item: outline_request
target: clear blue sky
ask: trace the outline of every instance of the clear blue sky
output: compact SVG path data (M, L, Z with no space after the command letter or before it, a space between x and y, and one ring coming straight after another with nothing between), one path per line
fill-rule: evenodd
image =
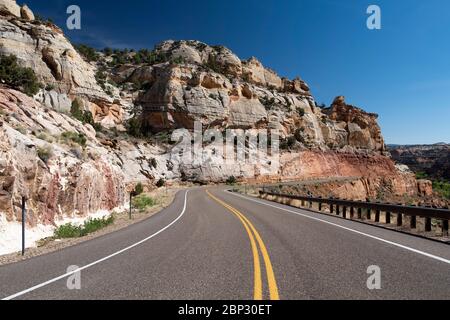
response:
M450 142L450 0L385 0L381 1L351 0L303 0L277 1L255 0L215 0L185 1L163 0L158 1L140 0L116 1L18 0L19 4L25 2L36 12L45 17L50 17L60 26L65 27L67 5L78 4L82 10L82 31L65 32L74 43L85 43L99 48L104 47L152 48L158 42L168 39L195 39L211 44L223 44L243 58L255 56L282 75L292 78L298 75L309 83L317 100L329 104L336 95L345 95L348 102L380 115L380 123L387 143L413 144L422 143ZM382 10L382 28L379 32L366 29L366 9L371 4L378 4Z

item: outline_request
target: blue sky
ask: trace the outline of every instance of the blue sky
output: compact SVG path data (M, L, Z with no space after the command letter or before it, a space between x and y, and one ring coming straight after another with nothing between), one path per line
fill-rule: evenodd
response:
M222 44L230 48L243 59L254 56L283 76L293 78L298 75L310 85L317 100L328 104L338 95L345 95L347 102L380 115L380 123L387 143L411 144L422 143L450 142L450 0L386 0L382 1L350 0L291 0L287 1L249 0L152 1L145 0L112 1L62 0L18 0L27 3L35 12L45 17L51 17L57 24L65 29L66 7L77 3L82 9L82 31L65 32L73 42L89 44L96 47L151 48L160 41L170 39L195 39L211 44ZM366 29L366 9L371 4L380 5L382 12L382 29L374 31Z

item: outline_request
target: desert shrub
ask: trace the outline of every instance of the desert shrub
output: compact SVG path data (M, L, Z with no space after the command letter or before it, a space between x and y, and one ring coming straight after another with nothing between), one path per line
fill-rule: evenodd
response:
M135 195L138 196L142 194L144 190L142 183L139 182L135 187L134 192Z
M41 140L51 143L55 142L54 141L53 137L48 134L45 132L40 132L36 137Z
M114 216L112 215L107 218L95 219L89 219L82 225L76 225L69 223L61 226L57 228L54 232L54 237L58 239L73 238L82 237L99 230L113 223L114 223Z
M47 164L50 158L52 157L53 153L51 146L48 146L44 147L38 147L37 152L38 157L45 163Z
M146 195L142 194L133 199L133 207L138 209L141 211L142 211L150 207L152 207L156 205L156 201L152 198Z
M0 81L8 85L17 90L21 91L30 96L34 95L39 91L40 85L36 76L34 72L31 68L26 68L22 67L18 64L17 57L13 55L7 56L0 56Z
M98 61L99 57L99 56L95 49L86 45L82 44L75 46L76 50L81 54L83 58L89 62L96 61Z
M151 158L150 161L150 165L155 169L157 169L157 160L155 158Z
M298 108L297 111L300 117L306 116L305 115L306 113L304 108Z
M450 199L450 182L442 181L433 181L433 190L439 194L443 197L447 199Z
M290 149L294 147L297 141L296 137L295 136L291 136L286 139L283 140L280 144L280 149L285 150L286 150Z
M229 185L233 185L237 183L237 180L235 176L231 176L226 180L226 184Z
M81 109L80 103L76 98L72 103L72 105L70 111L72 117L78 120L84 124L89 124L97 131L102 131L102 127L101 124L95 122L92 114L90 111L86 111Z
M65 132L61 134L61 140L67 144L71 143L70 142L80 145L81 147L85 147L87 142L86 136L80 133L72 132Z
M161 180L160 178L156 184L157 187L160 188L164 186L165 186L166 182L165 180L161 178Z

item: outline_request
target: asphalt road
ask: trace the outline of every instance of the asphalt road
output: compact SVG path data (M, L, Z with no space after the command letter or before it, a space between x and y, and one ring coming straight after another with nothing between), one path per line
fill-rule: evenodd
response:
M171 206L149 219L114 233L53 253L10 265L0 267L0 298L15 299L212 299L240 300L268 299L450 299L450 246L432 241L366 225L229 193L222 188L201 188L179 192ZM369 290L366 283L370 275L366 272L370 266L379 266L381 273L381 290ZM79 273L81 290L68 290L67 281L76 279ZM70 269L68 274L68 266L76 266L81 269Z

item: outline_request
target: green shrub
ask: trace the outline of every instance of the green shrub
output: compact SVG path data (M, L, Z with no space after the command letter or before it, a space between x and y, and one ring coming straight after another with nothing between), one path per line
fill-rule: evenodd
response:
M32 69L19 66L17 59L17 57L13 55L7 56L0 56L0 81L10 86L15 89L19 90L30 96L35 95L39 91L40 85L36 76Z
M144 190L142 183L139 182L135 187L134 192L135 195L138 196L142 194Z
M53 137L48 134L45 132L40 132L36 137L41 140L51 143L55 142L54 141Z
M280 149L285 150L286 150L290 149L294 147L297 141L297 138L295 136L291 136L286 139L283 140L280 144Z
M99 56L95 49L86 45L80 44L81 45L76 45L75 47L80 54L89 62L96 61L98 61L99 57Z
M72 117L76 119L84 124L90 124L97 132L102 131L103 128L102 128L101 124L95 122L92 114L90 111L86 111L81 109L80 103L77 99L72 102L72 104L70 112L72 116Z
M157 169L158 164L156 159L155 158L151 158L150 161L151 168L152 167L155 169Z
M132 203L134 208L136 208L140 210L141 211L143 211L148 208L156 205L156 201L152 198L144 194L141 194L133 199Z
M226 184L229 185L233 185L237 183L237 180L235 176L231 176L226 180Z
M450 199L450 182L440 181L434 181L433 184L433 190L439 194L443 197L447 199Z
M300 117L304 117L306 113L304 108L298 108L297 111L300 116Z
M38 147L37 152L38 157L45 163L47 164L50 158L52 157L53 153L51 146L48 146L44 147Z
M160 178L156 184L157 187L160 188L164 186L165 186L166 182L165 180L161 178L161 180Z
M83 134L74 132L65 132L61 134L61 138L63 142L67 143L67 144L71 142L75 143L81 146L81 147L85 147L87 142L87 140L85 136Z
M69 223L61 226L57 228L54 232L54 237L60 239L71 238L75 238L82 237L99 230L104 228L114 223L114 216L112 215L107 218L95 219L89 219L85 221L83 225L76 225Z

